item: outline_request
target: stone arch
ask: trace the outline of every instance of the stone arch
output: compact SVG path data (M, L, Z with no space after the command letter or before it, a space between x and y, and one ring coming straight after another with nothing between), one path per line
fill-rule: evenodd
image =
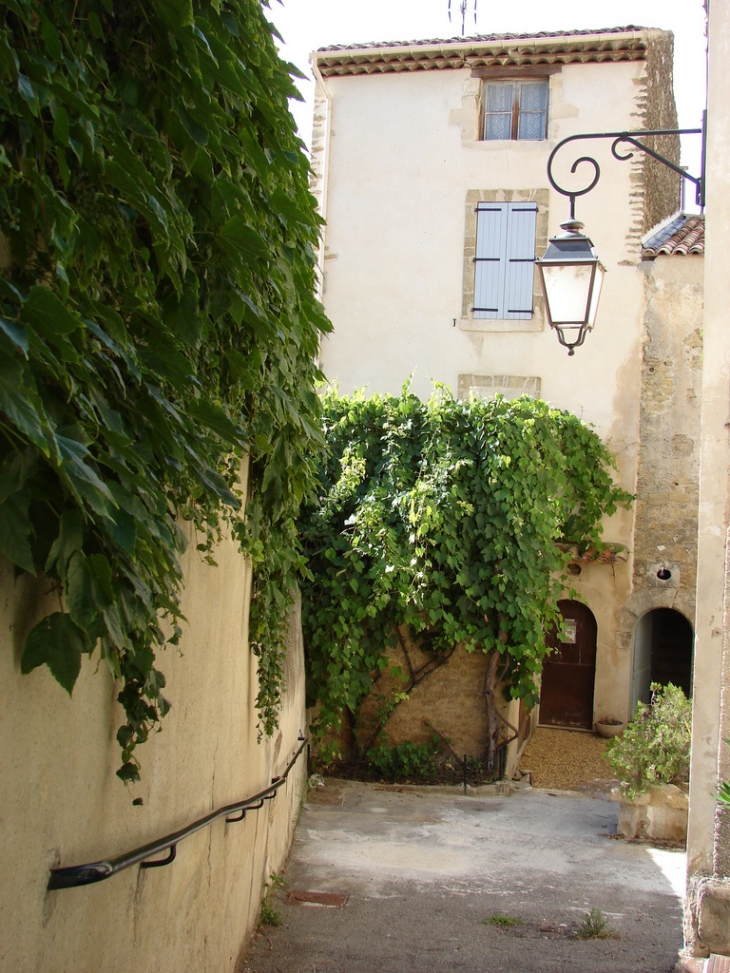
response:
M691 695L694 635L692 625L685 615L673 607L658 606L650 609L641 615L635 627L632 653L631 712L638 702L649 702L651 697L650 684L657 683L664 685L671 683L680 687L687 696Z

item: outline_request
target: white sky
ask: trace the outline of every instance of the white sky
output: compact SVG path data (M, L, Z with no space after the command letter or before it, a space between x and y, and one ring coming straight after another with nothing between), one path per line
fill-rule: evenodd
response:
M474 25L473 0L469 0L466 34L514 33L598 28L633 25L669 29L675 34L675 90L680 128L699 128L705 103L705 59L704 12L702 0L613 0L609 3L598 3L593 0L478 0L478 18ZM452 37L461 34L460 0L452 0L452 23L448 19L448 0L282 0L270 0L270 17L286 42L281 54L311 78L308 58L311 51L324 46L374 41L397 41ZM292 108L302 139L309 145L311 132L313 82L301 81L299 86L305 99L304 104L293 102ZM693 174L699 174L699 137L683 139L683 162Z

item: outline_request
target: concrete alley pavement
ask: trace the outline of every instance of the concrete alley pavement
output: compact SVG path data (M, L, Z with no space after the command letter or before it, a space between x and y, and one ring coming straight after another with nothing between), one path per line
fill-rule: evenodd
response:
M265 927L238 969L244 973L495 973L667 973L673 969L682 940L682 899L685 863L684 853L611 839L616 832L618 805L600 799L527 788L507 797L465 797L428 790L412 791L348 781L329 781L303 809L285 878L289 895L272 902L284 917L280 928ZM600 909L614 938L578 939L574 936L590 909ZM334 902L329 905L300 902L306 898Z

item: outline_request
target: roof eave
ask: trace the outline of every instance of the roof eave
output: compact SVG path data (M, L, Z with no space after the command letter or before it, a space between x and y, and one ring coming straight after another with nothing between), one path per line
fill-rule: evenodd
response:
M651 27L617 33L599 32L589 34L571 33L542 37L521 38L517 36L490 39L468 38L458 42L446 41L436 44L406 44L390 43L376 46L354 47L313 51L309 58L320 63L329 60L340 60L344 57L354 58L392 55L396 57L409 54L423 56L446 56L474 50L495 51L506 48L534 49L537 54L539 49L572 44L577 49L591 50L599 43L615 45L617 41L647 41L658 31Z

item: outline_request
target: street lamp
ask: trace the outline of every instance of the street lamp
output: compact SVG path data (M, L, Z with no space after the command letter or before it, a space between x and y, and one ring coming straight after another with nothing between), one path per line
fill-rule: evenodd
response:
M550 155L547 166L548 179L557 192L570 198L570 220L560 225L564 233L551 239L544 255L535 261L538 270L545 299L548 322L557 333L560 344L567 348L570 356L574 355L574 349L583 344L586 334L593 329L605 270L598 258L590 239L582 233L583 225L575 219L575 199L593 190L598 182L601 174L598 162L590 156L582 156L573 163L570 171L573 175L580 164L587 163L593 166L593 177L589 185L579 190L563 188L555 181L552 170L553 160L560 149L569 142L580 140L613 139L612 154L618 160L625 161L633 157L633 152L619 153L619 147L629 145L649 155L694 184L696 188L696 200L699 206L704 206L706 111L703 115L702 128L687 130L649 130L626 132L580 134L567 137L557 144ZM637 137L700 134L703 141L701 172L698 178L692 175L642 142Z
M567 348L570 356L574 355L574 348L582 345L587 333L593 329L605 271L597 256L590 239L581 233L584 224L573 219L560 225L565 233L550 239L548 248L542 258L536 260L545 300L549 325L557 332L559 343Z

